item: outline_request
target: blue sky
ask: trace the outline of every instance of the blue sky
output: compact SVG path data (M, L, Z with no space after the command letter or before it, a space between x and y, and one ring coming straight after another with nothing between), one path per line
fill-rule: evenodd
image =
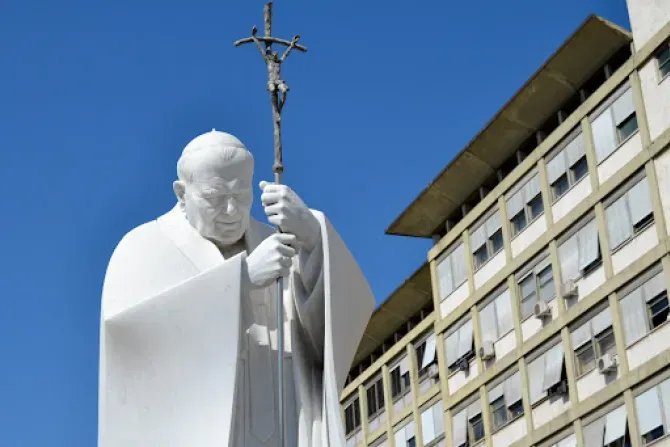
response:
M247 36L253 23L262 28L262 1L189 0L119 0L111 2L4 0L0 6L0 175L5 184L3 214L0 229L0 446L90 447L96 444L99 298L106 265L113 248L127 230L168 210L175 200L171 189L178 154L191 138L214 127L238 135L256 156L256 181L271 179L272 145L270 113L262 61L254 48L232 48L232 40ZM298 32L310 52L292 54L283 71L292 90L284 112L285 179L310 206L326 212L358 260L380 302L424 261L430 241L384 236L384 230L590 12L629 28L624 0L417 2L380 1L297 2L275 1L275 34L288 38ZM257 200L252 214L263 218Z

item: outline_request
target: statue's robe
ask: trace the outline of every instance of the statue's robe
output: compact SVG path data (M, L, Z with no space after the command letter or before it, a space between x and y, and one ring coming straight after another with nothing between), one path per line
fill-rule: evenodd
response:
M101 314L99 392L99 447L216 447L277 446L276 357L276 285L250 292L241 282L244 257L274 230L252 219L245 236L246 250L226 259L215 245L201 237L189 224L178 206L172 211L129 232L118 245L111 258L104 282ZM284 362L285 411L287 446L314 447L342 447L345 443L338 397L374 306L372 293L350 252L322 212L313 211L321 226L321 242L310 252L295 256L290 276L284 280L285 349Z

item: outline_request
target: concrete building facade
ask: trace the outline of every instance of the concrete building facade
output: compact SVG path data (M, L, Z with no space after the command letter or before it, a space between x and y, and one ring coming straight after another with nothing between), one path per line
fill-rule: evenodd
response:
M389 227L386 233L434 239L425 263L375 311L361 343L342 396L342 414L350 446L623 447L670 446L670 308L667 290L670 283L670 6L669 0L628 0L632 33L591 15Z

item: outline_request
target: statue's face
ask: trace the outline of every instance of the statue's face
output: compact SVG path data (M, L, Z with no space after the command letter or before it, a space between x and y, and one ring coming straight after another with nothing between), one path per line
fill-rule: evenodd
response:
M253 196L252 186L253 172L253 159L250 154L238 150L230 160L224 160L219 150L205 150L191 156L198 157L197 166L190 181L183 184L183 192L180 199L188 221L203 237L223 247L233 244L241 239L248 227Z

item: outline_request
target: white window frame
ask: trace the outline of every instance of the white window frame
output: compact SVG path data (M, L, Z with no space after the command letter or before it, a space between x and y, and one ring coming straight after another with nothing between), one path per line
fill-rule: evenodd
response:
M547 342L547 348L540 354L531 358L527 363L529 382L529 394L530 404L533 408L545 402L549 397L549 391L564 382L568 388L570 382L562 377L566 375L565 354L565 350L560 338ZM535 380L539 380L541 377L542 382L538 387L539 392L537 400L532 401ZM540 376L539 371L530 371L536 368L541 369L542 373ZM559 378L553 377L557 374Z
M411 382L409 368L409 359L405 354L401 358L394 362L393 366L389 368L389 373L391 393L392 402L395 402L403 397L411 391ZM394 395L394 380L393 375L396 370L398 371L399 379L399 385L400 389L398 393Z
M350 438L362 429L362 418L360 402L360 398L357 394L356 396L350 398L343 406L343 415L345 430L345 437ZM347 412L349 408L352 408L352 419L353 427L351 430L347 430ZM356 408L358 408L358 422L356 425Z
M605 100L592 114L590 118L590 122L593 130L594 147L596 154L597 165L608 159L614 153L627 141L634 135L639 132L639 123L635 130L628 136L622 137L620 131L622 123L632 119L637 119L637 114L632 96L633 92L629 81L627 79L620 87ZM612 147L605 149L599 149L597 138L598 131L596 130L602 117L603 126L609 124L613 133L608 136L613 138ZM617 118L615 113L618 108L627 112L617 112L622 115ZM632 104L632 112L625 106Z
M385 400L383 382L383 378L381 374L379 374L372 380L369 383L365 388L367 393L365 394L367 407L367 419L368 421L372 420L381 414L385 411ZM371 388L375 388L374 394L375 398L375 402L377 407L374 412L370 415L370 397L369 392ZM381 405L379 405L379 397L381 396ZM381 392L381 394L377 394Z
M561 270L561 277L563 282L571 280L575 281L586 277L600 266L601 266L603 261L602 248L600 244L599 233L596 219L594 213L592 213L583 218L568 231L566 236L561 239L558 245L559 267ZM567 245L575 243L577 250L577 257L576 261L577 267L577 275L572 278L565 274L564 269L564 261L568 258L570 254L575 253L574 249L570 250L566 249L568 253L563 252L564 247L571 248ZM597 251L595 258L589 263L585 265L581 265L580 256L582 252L586 248L588 243L595 243ZM595 234L591 235L587 234L587 230L594 230Z
M458 240L447 250L440 257L436 263L436 271L438 278L438 285L440 301L444 300L468 280L467 268L464 266L467 261L464 242L462 240ZM462 274L462 277L457 278L457 274ZM456 259L459 255L463 259Z
M475 355L474 342L474 328L472 318L469 314L468 316L459 322L453 325L453 329L447 332L444 338L445 358L450 375L457 373L459 370L458 363L462 361L467 361L469 365ZM461 355L454 356L453 360L449 355L448 348L451 338L455 337L456 352ZM468 341L469 350L461 351L460 346ZM461 337L464 337L465 342L461 342Z
M482 342L486 341L495 342L499 340L515 329L514 319L513 314L511 290L505 287L503 287L490 295L479 308L478 315L480 326L480 332L482 336ZM504 309L501 307L507 303L509 307L507 310L509 322L508 327L501 327L501 321L504 316ZM493 326L490 331L495 333L495 339L490 339L485 338L485 334L489 331L485 326L490 322ZM482 314L490 308L493 315L492 321L488 322L482 318Z
M511 230L512 239L520 234L537 219L544 215L544 205L540 181L540 177L536 168L516 184L507 195L506 203ZM532 210L531 203L539 198L542 209L537 215L532 215ZM516 218L523 214L524 223L522 227L516 229L515 222Z
M533 305L541 300L547 303L551 302L556 296L556 287L553 268L549 254L544 254L539 257L537 261L532 263L532 267L528 268L524 273L517 275L516 281L519 299L519 307L521 322L533 315L532 311L525 313L524 308L524 304L531 295L524 296L523 291L522 284L531 277L534 277L535 288ZM553 284L554 294L550 297L542 297L543 288L550 282L541 283L540 276L545 273L548 269L551 273L550 277Z
M634 404L637 416L640 437L643 445L648 445L668 436L670 433L670 379L666 378L658 383L641 391L634 396ZM653 428L644 432L643 423L653 423L653 415L649 415L647 411L652 410L651 406L655 406L658 411L658 418L661 425L657 425ZM650 439L646 436L655 433L661 427L661 432L660 436ZM644 401L646 397L653 399L655 397L656 405L651 402L644 402L641 406L640 401Z
M611 310L608 305L601 306L580 324L571 330L571 338L575 366L574 364L576 378L579 378L587 374L596 368L597 360L607 352L616 354L616 341L614 337ZM582 369L579 359L580 355L588 351L593 351L593 364L587 369ZM614 344L607 351L603 351L601 342L611 336ZM588 339L580 344L576 339L581 335L580 332L588 333Z
M641 275L627 287L618 292L623 322L624 341L627 348L631 346L647 336L658 328L666 324L668 320L654 327L650 310L650 304L664 298L669 305L668 286L664 271L658 263ZM640 326L644 326L644 333L639 331ZM631 336L630 330L635 331Z
M487 212L469 231L470 243L470 250L472 254L473 264L473 271L475 272L482 268L488 261L504 249L505 244L504 239L504 235L502 231L502 217L501 210L496 206L492 210ZM475 245L477 238L473 237L481 230L484 234L482 243ZM477 254L484 248L487 258L478 263ZM499 236L502 243L499 248L495 251L494 241Z
M425 406L420 409L420 415L422 423L422 440L425 447L430 447L442 441L445 437L444 411L442 399ZM428 439L426 428L429 421L432 425L433 439Z
M610 244L610 254L615 252L652 225L655 222L653 208L653 204L651 198L650 183L644 172L645 171L641 171L619 189L618 193L605 202L605 217ZM642 201L646 201L645 205L648 205L648 213L641 215L638 220L634 223L633 208L640 205ZM618 230L626 233L626 237L617 242L612 240ZM625 228L620 229L617 225L620 225ZM647 211L646 206L643 212Z
M492 426L492 432L494 433L502 429L524 415L522 392L523 385L521 379L519 370L507 375L503 380L497 381L496 386L491 386L487 389ZM500 425L496 425L495 414L498 409L504 410L505 420ZM520 412L515 413L512 409L520 409ZM503 407L496 408L496 404Z
M566 138L556 151L546 159L549 186L551 193L551 202L555 203L572 189L576 184L589 177L589 165L586 157L585 144L586 146L585 137L580 124ZM577 178L575 167L582 162L586 163L586 173L581 177ZM556 191L556 185L563 177L567 183L567 188L559 194ZM554 163L559 164L555 170L563 172L552 180L551 168Z

